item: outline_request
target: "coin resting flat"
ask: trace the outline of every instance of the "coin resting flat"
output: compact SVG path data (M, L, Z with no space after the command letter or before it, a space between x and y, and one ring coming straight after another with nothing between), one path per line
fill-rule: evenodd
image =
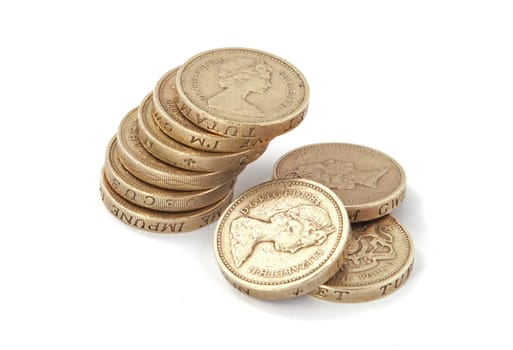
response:
M122 222L131 226L151 232L160 233L177 233L186 232L198 229L211 223L218 219L222 212L229 204L233 196L233 190L225 197L218 202L207 207L192 211L176 213L156 211L149 209L137 206L125 200L114 191L108 183L104 172L102 172L100 187L100 192L102 200L107 209L118 219Z
M309 293L333 275L341 266L343 249L350 232L350 224L344 207L337 195L323 185L310 180L278 180L264 183L249 190L236 199L225 211L217 225L214 240L216 258L225 277L240 291L254 297L269 299L286 299Z
M414 254L413 242L406 230L390 215L379 219L365 223L353 224L351 236L344 250L344 261L341 269L330 279L318 287L311 295L324 300L339 302L360 302L374 300L390 294L405 284L410 275L413 268Z
M110 186L121 196L126 200L140 206L159 211L177 212L194 210L205 207L218 201L225 197L234 186L235 180L211 189L192 191L181 191L164 189L144 182L135 177L127 170L122 165L119 159L117 144L117 137L113 136L107 148L105 164L104 168L107 180Z
M236 137L270 139L295 127L302 121L307 109L309 98L309 89L306 80L299 70L284 60L274 55L261 51L242 48L223 48L200 53L188 60L180 68L176 76L177 105L187 118L200 127L220 135Z
M118 131L118 145L120 159L123 165L133 175L143 181L163 188L179 190L196 190L207 189L219 186L236 178L242 169L224 172L197 172L174 167L152 156L142 145L138 137L137 109L132 109L121 122Z
M404 198L406 183L406 177L402 168L395 160L383 153L368 147L358 145L341 143L322 143L304 146L291 151L280 158L274 166L273 175L274 179L291 178L304 178L314 180L324 184L334 191L344 202L351 221L356 222L366 221L381 217L390 213L400 205Z

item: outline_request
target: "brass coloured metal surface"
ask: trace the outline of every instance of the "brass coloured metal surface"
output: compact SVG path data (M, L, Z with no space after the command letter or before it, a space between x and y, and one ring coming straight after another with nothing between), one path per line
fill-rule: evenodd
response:
M414 251L412 239L402 225L394 217L386 216L366 223L353 224L351 236L344 250L344 261L340 270L329 280L318 287L311 295L324 300L339 302L360 302L374 300L390 294L405 284L413 269Z
M338 196L325 186L310 180L298 179L268 181L254 187L241 195L226 209L217 225L214 240L214 247L217 260L224 276L238 290L253 297L269 299L283 299L296 297L313 291L318 285L331 277L342 265L342 253L350 232L350 224L345 210Z
M342 143L322 143L308 145L300 147L287 153L276 162L273 172L273 178L277 179L288 178L304 178L317 181L327 186L340 196L347 209L351 222L358 222L371 220L389 214L399 206L404 199L406 186L406 177L403 169L398 163L386 154L368 147L358 145Z
M269 140L290 130L298 125L304 118L309 100L309 88L306 80L299 70L284 60L272 54L257 50L242 48L224 48L203 52L186 61L178 70L176 79L177 97L177 105L187 118L200 127L220 135Z

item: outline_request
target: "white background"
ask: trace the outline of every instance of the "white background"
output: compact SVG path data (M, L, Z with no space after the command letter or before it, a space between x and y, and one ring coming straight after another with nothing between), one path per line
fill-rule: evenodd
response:
M0 349L174 349L193 346L243 349L328 347L352 349L389 348L511 348L512 211L512 128L509 122L513 115L513 6L511 1L371 1L309 2L257 1L199 1L136 2L4 1L0 6L1 185L0 266ZM326 303L306 296L292 300L273 302L252 299L237 292L223 278L214 259L212 240L214 225L188 234L166 236L141 232L120 223L104 208L97 189L106 146L122 117L150 91L162 74L200 51L225 46L251 47L275 53L299 67L309 81L312 96L308 115L298 128L272 142L264 156L245 170L236 187L237 193L270 178L273 164L283 153L305 144L323 142L349 142L370 146L388 153L402 164L408 176L408 197L395 215L412 234L416 248L416 266L408 283L394 294L377 301L355 305Z

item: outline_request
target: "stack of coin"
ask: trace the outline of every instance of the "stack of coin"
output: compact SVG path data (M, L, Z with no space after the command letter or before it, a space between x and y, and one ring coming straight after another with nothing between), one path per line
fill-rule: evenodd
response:
M397 220L388 214L397 208L404 199L406 180L402 166L384 153L363 146L339 143L327 143L305 146L289 152L279 159L274 168L272 181L256 186L240 196L225 211L217 226L214 241L216 257L224 275L239 291L258 298L283 299L309 294L324 300L339 302L358 302L376 299L391 293L403 285L410 275L413 264L413 244L410 236Z
M164 75L136 109L130 111L120 124L117 135L109 143L100 189L103 201L112 214L124 223L153 232L169 233L190 231L214 222L231 201L236 178L245 167L263 153L272 139L294 128L303 120L308 106L309 94L308 84L302 74L294 67L279 57L257 50L237 48L225 48L200 53Z

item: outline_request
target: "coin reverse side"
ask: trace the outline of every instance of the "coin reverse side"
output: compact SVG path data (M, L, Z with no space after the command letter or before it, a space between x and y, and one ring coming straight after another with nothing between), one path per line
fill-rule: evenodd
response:
M320 286L311 295L326 300L337 302L362 302L377 299L392 293L405 284L410 275L413 268L414 252L412 239L405 229L390 215L379 219L365 223L353 224L352 235L345 248L342 268L329 280Z
M317 181L329 187L342 199L348 212L351 222L357 222L366 221L381 217L390 213L400 205L404 199L406 184L406 176L401 166L389 156L381 152L368 147L358 145L342 143L322 143L304 146L291 151L280 158L274 166L273 175L274 179L291 178L304 178Z
M253 297L269 299L282 299L291 298L311 292L319 285L331 277L341 266L343 249L348 238L350 230L350 224L345 210L338 196L326 187L311 180L293 179L266 182L247 191L234 201L225 211L217 226L214 241L216 258L225 277L238 290Z

